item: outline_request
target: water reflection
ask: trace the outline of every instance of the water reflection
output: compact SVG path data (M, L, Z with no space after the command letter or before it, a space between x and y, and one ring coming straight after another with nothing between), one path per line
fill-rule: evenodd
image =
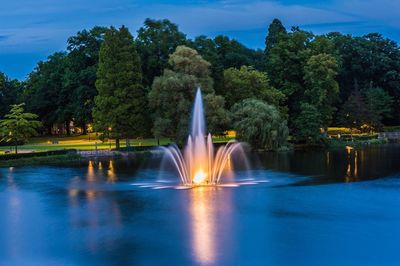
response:
M312 176L318 177L307 183L346 182L351 182L372 179L397 174L400 170L399 157L400 159L400 145L390 144L391 145L370 146L355 148L350 147L334 149L327 151L320 150L312 151L294 151L278 153L258 153L256 158L260 158L260 162L258 166L263 169L268 169L293 173L301 175Z
M68 192L70 207L70 221L72 228L79 229L83 226L87 228L82 237L88 249L92 252L97 252L103 246L114 246L115 242L112 238L103 241L99 241L99 237L103 236L108 233L103 231L102 229L105 224L112 229L113 235L122 230L122 215L119 203L116 198L112 196L114 192L112 190L108 191L102 189L104 183L114 183L117 179L114 167L114 162L111 160L107 162L96 161L90 160L87 167L87 171L84 178L77 176L71 179ZM85 213L86 219L82 221L82 213ZM108 169L104 169L103 165L108 165ZM106 176L104 173L106 170Z
M347 168L345 177L345 181L348 182L352 182L357 181L359 180L358 173L358 153L359 151L351 149L347 149Z
M190 195L190 202L189 206L190 214L190 220L192 240L192 247L194 256L197 262L201 265L212 265L219 260L217 251L219 251L223 248L225 253L229 254L230 249L227 241L223 241L220 237L220 233L224 231L224 228L229 228L231 209L231 201L229 191L225 189L206 187L198 187L189 191ZM232 233L230 230L228 235L224 234L225 237L232 237ZM224 247L219 244L225 243Z
M10 256L14 258L18 256L20 243L18 237L20 233L18 229L22 221L21 213L22 211L22 206L17 184L14 179L14 168L10 167L8 172L7 179L7 189L9 193L8 202L6 212L7 213L6 218L6 222L8 225L9 230L7 230L7 235L8 233L7 240L10 242L6 245Z
M233 188L200 188L185 190L141 188L130 184L137 182L153 182L157 177L157 170L140 170L137 175L133 175L131 166L103 160L102 169L95 160L82 168L35 167L31 168L0 169L0 250L0 265L100 265L104 264L127 265L280 265L305 264L324 265L328 264L343 265L355 264L394 265L400 259L396 244L400 236L400 216L397 211L400 207L399 189L400 182L398 177L348 185L340 183L322 186L291 186L297 176L258 170L254 178L268 177L270 184ZM271 170L275 166L287 171L315 175L315 179L322 180L328 176L334 176L336 181L343 182L346 176L361 180L372 177L382 177L400 170L400 152L400 148L353 150L349 156L346 150L299 153L270 153L263 167ZM117 178L114 183L108 183L109 178ZM88 198L88 191L92 191L92 196Z
M89 161L88 165L88 169L86 177L87 181L87 185L88 187L86 190L86 195L87 199L92 200L95 198L96 194L95 184L96 182L96 174L94 170L94 165L93 161ZM101 166L101 165L99 162L99 170Z
M109 163L109 167L107 171L107 182L110 183L115 183L117 181L117 177L115 173L114 165L114 161L112 160L110 160Z

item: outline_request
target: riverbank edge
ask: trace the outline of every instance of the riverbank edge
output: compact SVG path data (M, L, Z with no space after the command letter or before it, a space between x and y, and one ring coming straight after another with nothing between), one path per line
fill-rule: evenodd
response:
M67 166L79 165L83 164L86 160L80 154L74 153L75 154L53 155L36 157L22 158L6 160L0 161L0 168L12 167L33 166L41 165L58 166Z
M92 160L117 159L132 159L140 162L152 156L156 152L150 151L122 152L116 151L112 151L104 152L100 154L88 153L84 151L59 155L40 156L34 157L13 159L9 160L0 160L0 168L16 167L33 166L45 165L48 166L85 166L88 162Z
M79 151L72 153L57 155L40 156L34 157L13 159L7 160L0 160L0 168L14 167L31 166L43 165L54 166L82 166L87 164L91 160L100 160L106 158L115 159L126 158L140 161L147 158L150 156L162 152L158 149L146 149L148 150L134 151L102 150L103 151ZM283 149L279 149L274 151L267 151L270 152L278 152L276 153L300 150L306 151L320 149L318 150L344 148L350 146L354 148L360 148L366 146L382 145L391 143L386 139L374 139L373 141L369 140L341 141L329 142L324 144L306 145L295 145L287 146ZM256 150L258 152L267 152L264 150Z

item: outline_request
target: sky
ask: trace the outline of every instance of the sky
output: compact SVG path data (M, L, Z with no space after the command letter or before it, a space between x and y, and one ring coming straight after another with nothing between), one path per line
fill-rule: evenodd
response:
M142 25L145 18L161 19L166 18L177 24L182 32L186 33L189 39L199 35L215 36L219 34L224 34L236 39L251 48L263 48L268 25L275 18L279 18L287 28L294 26L299 26L303 29L319 34L335 31L357 35L361 35L371 32L378 32L389 38L400 41L400 0L296 0L267 1L255 0L219 0L215 1L195 0L184 1L174 0L17 0L2 0L0 12L0 71L12 78L25 79L28 73L32 71L39 60L44 60L52 53L65 50L68 37L83 29L89 29L96 25L103 26L127 26L135 37L138 28Z

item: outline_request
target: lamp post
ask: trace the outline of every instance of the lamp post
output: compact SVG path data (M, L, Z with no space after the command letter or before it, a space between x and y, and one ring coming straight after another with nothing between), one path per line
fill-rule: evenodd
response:
M109 143L110 149L111 151L111 146L112 144L111 139L111 135L112 127L108 127L109 135Z

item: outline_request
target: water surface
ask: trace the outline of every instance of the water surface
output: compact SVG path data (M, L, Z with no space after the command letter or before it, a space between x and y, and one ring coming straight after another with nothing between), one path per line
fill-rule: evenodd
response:
M83 167L46 167L0 168L0 265L339 265L399 265L398 241L400 237L400 181L399 146L381 146L368 148L348 153L344 150L304 152L272 153L253 155L251 159L253 166L250 172L239 170L236 179L245 183L252 179L261 183L236 187L200 188L185 190L166 188L177 184L178 179L173 172L159 172L155 166L157 161L139 167L132 162L117 162L106 160Z

